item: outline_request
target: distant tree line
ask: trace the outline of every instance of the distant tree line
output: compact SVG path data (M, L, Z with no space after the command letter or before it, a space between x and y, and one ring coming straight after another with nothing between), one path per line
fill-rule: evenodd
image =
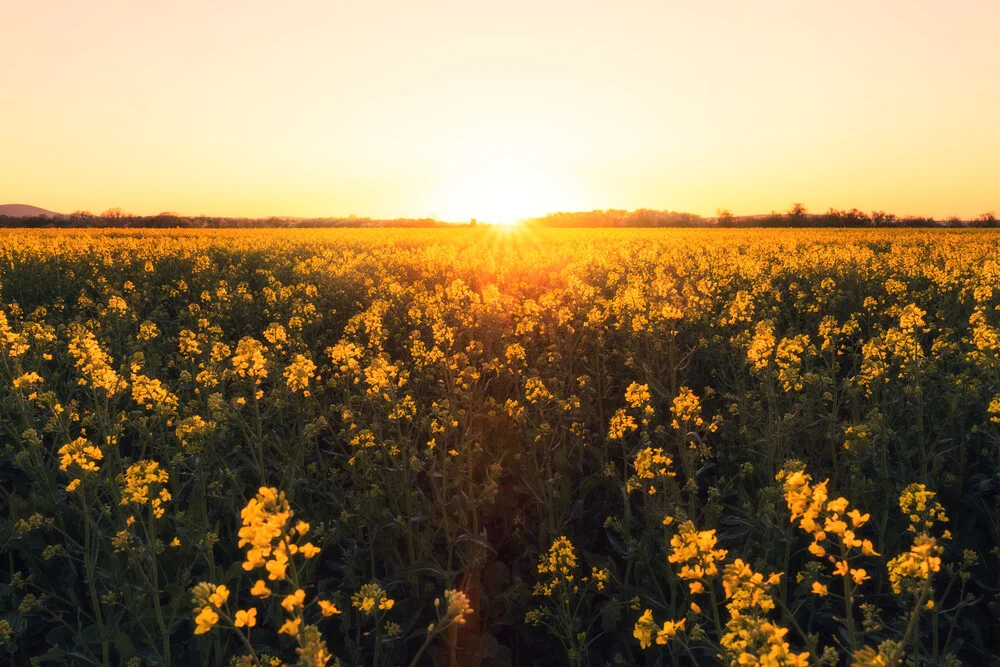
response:
M962 220L954 216L941 222L930 217L900 216L883 211L863 212L856 208L848 210L829 209L825 214L811 214L802 203L795 203L786 213L772 212L766 215L736 216L727 210L719 210L716 218L704 217L689 213L641 209L630 212L616 209L581 212L555 213L527 220L529 224L548 227L709 227L732 228L775 227L858 227L885 228L970 227L1000 227L994 211L984 213L972 220Z
M1000 224L995 213L990 211L968 221L954 217L941 221L928 217L900 217L884 211L863 212L855 208L848 210L829 209L826 213L810 214L803 204L795 203L786 213L772 212L766 215L737 216L726 210L720 210L714 218L681 212L640 209L632 211L614 209L579 212L560 212L524 220L525 224L541 227L639 227L708 228L807 227L897 228L966 227L997 228ZM285 217L245 218L206 216L183 216L169 211L150 216L137 216L114 207L96 215L86 211L77 211L69 215L20 217L0 215L0 228L235 228L413 228L452 227L456 225L429 218L376 219L364 217L289 218ZM474 220L467 225L475 226Z
M631 211L614 209L583 212L560 212L529 219L525 222L530 224L548 227L698 227L713 226L711 220L695 214L689 213L643 209Z
M113 208L98 215L87 211L77 211L68 215L19 217L0 215L0 227L55 228L220 228L347 228L380 227L416 228L444 226L449 224L428 218L414 219L378 219L352 216L346 217L300 218L283 217L249 218L211 216L183 216L173 212L164 212L150 216L141 216L128 213L119 208Z

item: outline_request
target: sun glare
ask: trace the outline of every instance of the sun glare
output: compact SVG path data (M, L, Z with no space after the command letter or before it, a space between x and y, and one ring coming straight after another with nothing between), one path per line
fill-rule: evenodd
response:
M498 225L511 226L528 217L539 216L549 212L571 208L574 200L565 183L552 174L526 163L510 160L491 162L458 177L443 190L440 199L442 203L439 212L442 219L459 222L472 219Z

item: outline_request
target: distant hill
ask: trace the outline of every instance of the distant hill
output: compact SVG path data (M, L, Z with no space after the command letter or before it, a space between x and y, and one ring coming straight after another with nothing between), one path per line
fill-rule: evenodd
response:
M4 205L0 205L0 216L21 217L34 217L41 216L62 217L62 214L57 213L41 208L29 205L19 204L8 204Z

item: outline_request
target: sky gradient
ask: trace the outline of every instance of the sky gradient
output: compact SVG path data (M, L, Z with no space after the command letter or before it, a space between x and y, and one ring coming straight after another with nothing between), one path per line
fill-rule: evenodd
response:
M796 201L819 213L831 207L968 218L1000 206L1000 2L967 1L715 2L407 1L163 2L51 0L41 3L0 0L0 203L32 204L60 212L118 207L143 215L173 210L184 215L435 217L452 220L506 218L562 210L657 208L711 215L723 207L739 215L785 210Z

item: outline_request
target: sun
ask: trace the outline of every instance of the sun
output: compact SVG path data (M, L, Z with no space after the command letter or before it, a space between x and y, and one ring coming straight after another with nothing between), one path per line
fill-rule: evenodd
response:
M461 174L443 188L438 209L442 219L459 222L473 219L482 222L506 226L514 225L526 218L572 207L572 199L567 186L558 175L516 159L498 160L494 159Z

